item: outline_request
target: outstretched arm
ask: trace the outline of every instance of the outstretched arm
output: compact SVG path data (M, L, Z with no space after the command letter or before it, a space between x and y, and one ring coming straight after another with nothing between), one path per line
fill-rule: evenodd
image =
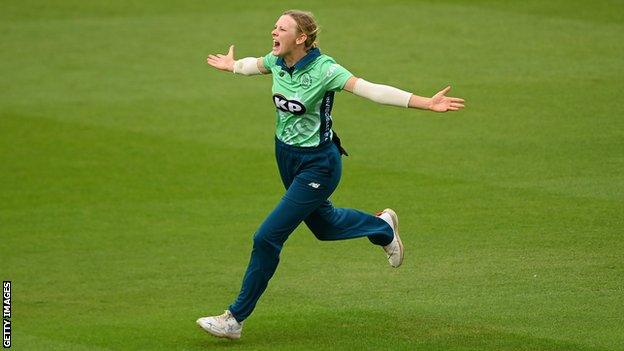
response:
M415 95L390 86L371 83L356 77L351 77L346 83L343 89L376 102L390 105L436 111L437 112L456 111L464 108L464 99L445 96L452 87L448 86L430 98Z
M227 55L219 54L214 55L212 54L208 55L207 60L208 64L217 69L224 71L232 72L245 75L264 74L271 73L264 66L262 58L247 57L242 59L236 60L234 58L234 45L231 45Z

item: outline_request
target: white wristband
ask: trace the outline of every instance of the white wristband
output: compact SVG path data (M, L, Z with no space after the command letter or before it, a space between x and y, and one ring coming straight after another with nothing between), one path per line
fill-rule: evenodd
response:
M233 73L247 75L254 75L261 74L257 64L258 58L251 57L247 57L235 61L233 68Z
M390 86L371 83L361 78L358 78L354 86L353 93L356 95L367 98L378 103L402 107L408 107L412 94L408 92Z

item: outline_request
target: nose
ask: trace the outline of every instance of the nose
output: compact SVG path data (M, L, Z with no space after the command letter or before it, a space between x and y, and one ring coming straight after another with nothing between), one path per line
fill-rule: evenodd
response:
M271 35L274 37L277 36L276 29L275 29L271 31Z

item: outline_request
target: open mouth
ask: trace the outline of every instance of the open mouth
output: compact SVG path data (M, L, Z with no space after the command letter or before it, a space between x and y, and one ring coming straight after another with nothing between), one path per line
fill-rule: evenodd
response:
M273 41L273 48L278 48L280 47L280 43L278 41L274 40Z

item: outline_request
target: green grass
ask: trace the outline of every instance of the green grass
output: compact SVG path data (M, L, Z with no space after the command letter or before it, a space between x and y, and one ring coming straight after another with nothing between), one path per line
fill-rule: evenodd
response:
M266 54L270 46L270 28L283 9L305 6L298 2L167 2L132 0L107 3L75 1L4 1L0 20L0 277L13 281L13 349L20 350L624 350L624 104L624 5L618 1L423 1L308 1L304 8L314 11L322 27L321 48L358 76L430 95L450 82L454 95L468 99L466 111L443 115L381 106L343 92L336 97L334 124L351 156L345 159L342 183L333 197L335 204L373 212L390 205L400 214L406 251L405 265L396 271L387 266L381 251L364 240L320 243L302 226L287 241L280 266L238 342L213 339L194 326L197 316L219 313L236 297L249 254L253 232L283 193L272 154L274 118L269 77L241 77L215 71L204 65L205 56L237 44L237 57Z

